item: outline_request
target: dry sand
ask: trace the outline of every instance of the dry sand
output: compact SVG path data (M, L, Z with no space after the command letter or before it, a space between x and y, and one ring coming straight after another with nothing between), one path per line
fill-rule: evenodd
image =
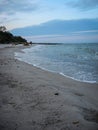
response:
M32 66L26 63L19 61L14 58L14 52L18 51L22 48L24 48L22 46L18 46L14 47L15 46L8 46L10 47L0 48L0 130L98 130L98 84L82 83L62 76L58 74L51 73Z

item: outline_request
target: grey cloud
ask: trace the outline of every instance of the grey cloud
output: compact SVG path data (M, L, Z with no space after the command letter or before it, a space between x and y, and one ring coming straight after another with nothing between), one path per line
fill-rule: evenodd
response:
M11 32L15 35L27 36L30 35L28 36L36 35L34 36L39 35L63 35L76 32L91 32L94 34L94 33L98 33L97 30L98 32L98 19L79 19L77 20L55 20L46 22L39 25L25 27L23 28L19 28L11 30ZM84 33L80 33L82 34Z
M34 11L37 10L39 5L38 0L32 0L34 1L28 0L0 0L0 24L3 24L7 22L11 21L11 19L12 19L15 14L16 16L16 12L17 13L23 12L30 13Z
M77 1L69 0L71 1L68 0L67 1L65 4L70 6L73 7L80 8L78 9L84 10L88 10L93 9L98 7L98 0L75 0Z
M14 14L16 12L25 12L26 11L27 12L36 10L38 7L38 2L37 4L36 0L32 0L36 2L30 2L30 0L26 1L24 0L20 1L22 0L1 0L0 3L0 13L4 12L10 15Z
M6 15L5 17L0 17L0 25L3 25L12 21L18 20L18 18L13 18L9 17L9 19Z

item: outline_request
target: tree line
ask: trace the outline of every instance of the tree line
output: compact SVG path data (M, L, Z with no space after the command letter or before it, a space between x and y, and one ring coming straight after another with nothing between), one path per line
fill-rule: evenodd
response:
M15 36L11 33L7 31L5 26L0 26L0 43L4 44L9 43L22 44L28 44L27 40L23 38L20 36Z

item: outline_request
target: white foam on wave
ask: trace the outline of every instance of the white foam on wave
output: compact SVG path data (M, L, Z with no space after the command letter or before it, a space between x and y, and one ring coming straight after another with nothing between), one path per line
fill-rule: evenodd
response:
M61 72L60 74L71 79L81 82L92 83L96 83L96 81L92 81L82 80L77 79L73 77L71 77L67 75L65 75L65 74Z
M92 83L96 83L96 81L92 81L80 80L70 76L63 74L65 73L59 72L59 73L55 71L47 69L38 65L34 64L31 64L33 63L26 61L28 60L24 60L16 55L16 57L15 58L19 60L27 63L34 66L35 67L39 68L46 71L54 73L59 74L63 76L80 82Z
M74 80L82 82L92 83L96 83L96 81L91 81L88 79L93 79L91 78L86 79L88 78L84 76L86 75L84 75L83 79L81 76L82 76L80 72L80 75L78 72L77 75L73 75L73 77L71 76L69 76L65 74L62 72L53 71L53 70L45 68L46 67L42 67L40 63L35 63L31 60L32 59L33 58L29 55L31 54L28 53L32 52L32 50L33 48L33 51L38 51L37 52L41 49L42 45L37 45L39 46L35 46L31 48L24 49L21 51L25 52L25 55L19 52L20 53L15 53L15 58L21 61L23 61L36 67L46 71L52 72L58 74L58 73L63 76L66 77L67 77ZM29 59L27 58L31 58ZM25 57L22 57L23 56ZM80 77L80 80L79 78Z

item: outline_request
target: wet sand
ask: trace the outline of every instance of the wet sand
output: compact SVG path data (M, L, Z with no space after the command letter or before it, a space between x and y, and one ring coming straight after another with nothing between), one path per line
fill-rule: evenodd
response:
M22 46L11 46L7 47L1 47L0 50L0 130L98 130L98 84L96 83L90 84L92 83L84 83L76 81L73 80L60 75L45 71L33 66L18 60L14 58L14 52L21 51L22 48L25 48Z

